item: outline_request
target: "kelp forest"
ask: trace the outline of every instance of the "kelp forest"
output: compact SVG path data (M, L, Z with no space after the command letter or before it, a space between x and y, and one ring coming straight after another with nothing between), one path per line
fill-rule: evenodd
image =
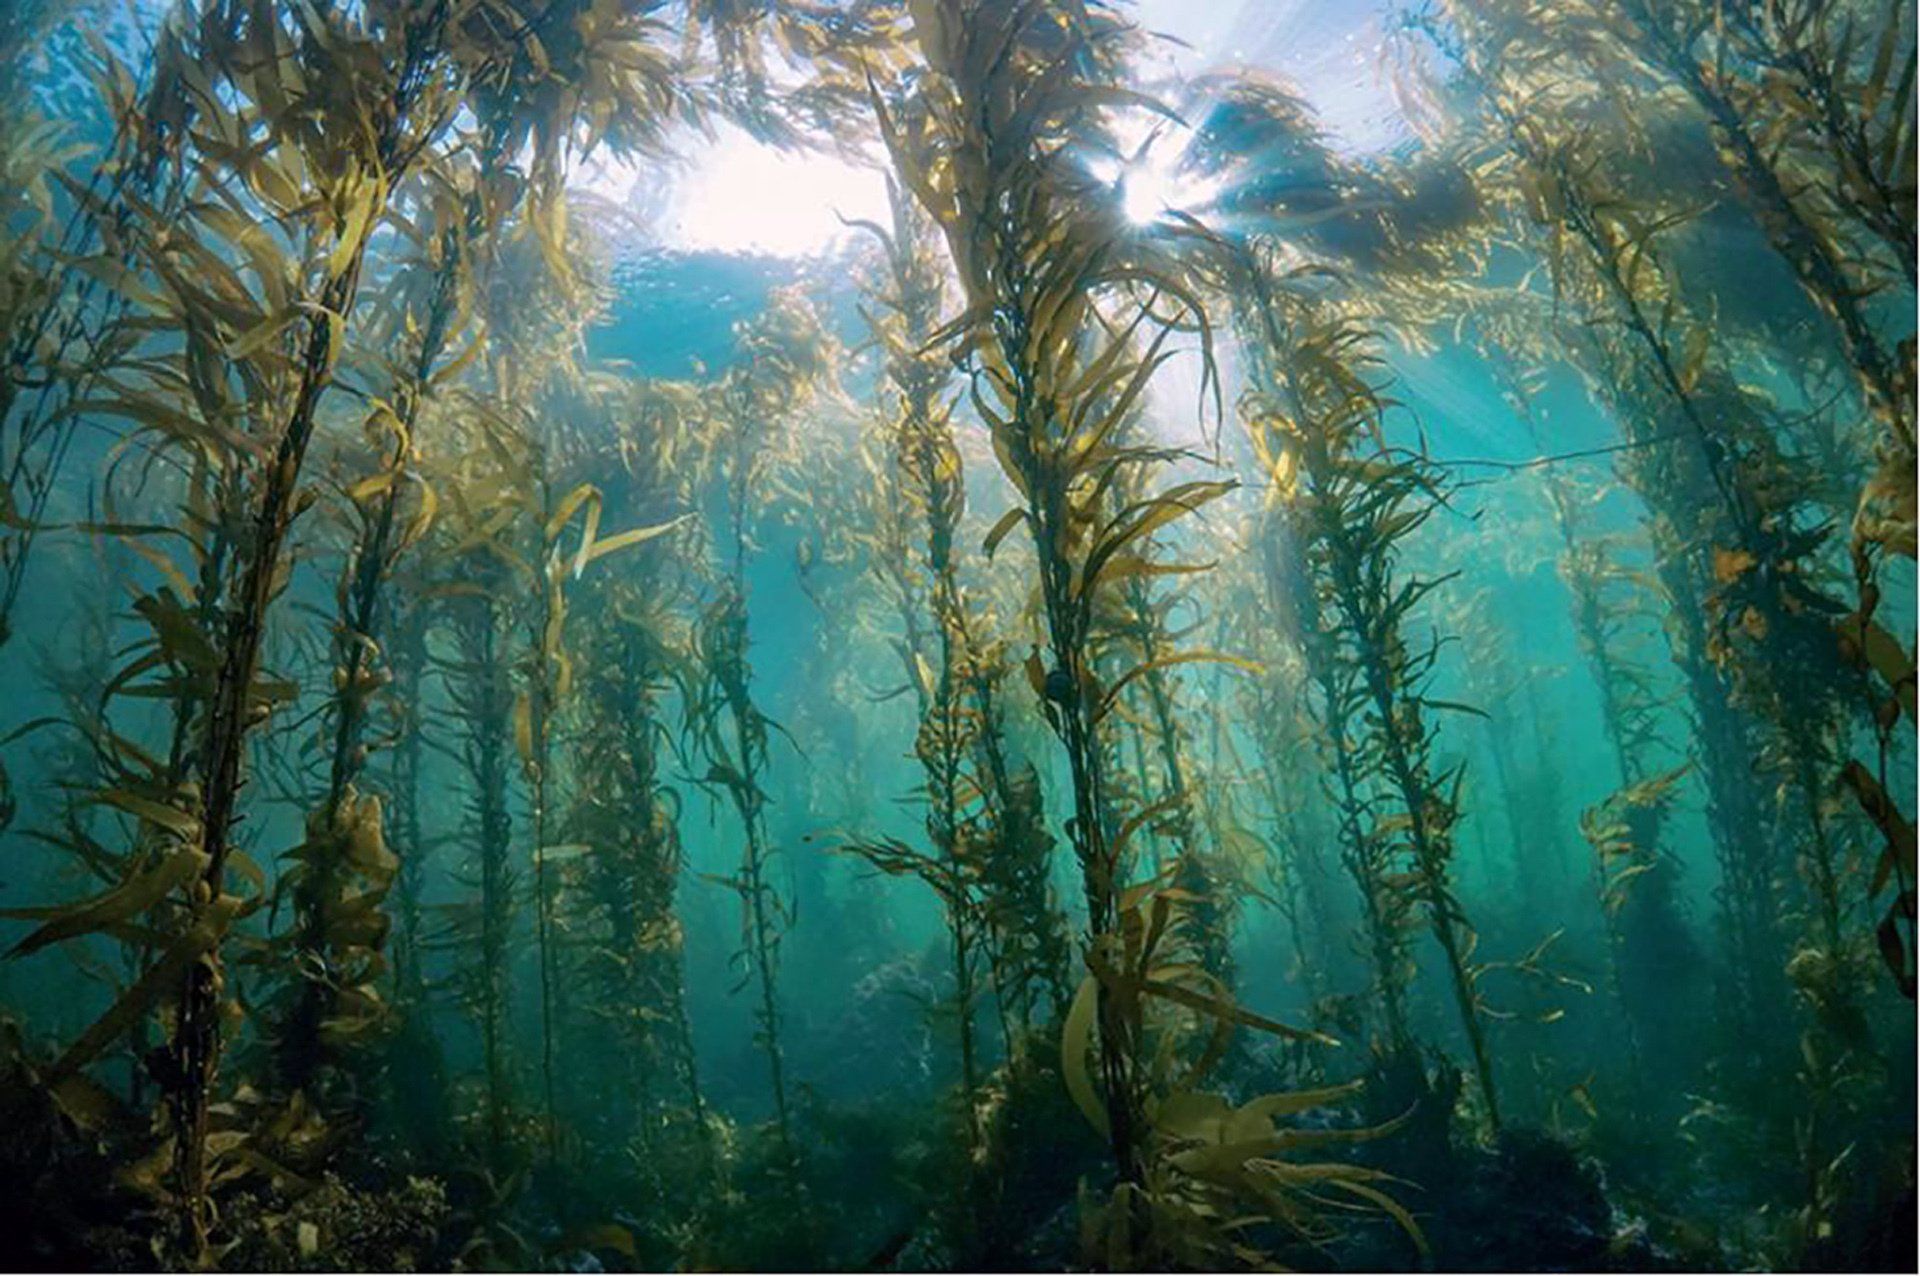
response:
M1913 1271L1915 1255L1915 11L1911 0L1378 0L1259 5L1105 0L6 0L0 25L0 1263L12 1270L1019 1270Z

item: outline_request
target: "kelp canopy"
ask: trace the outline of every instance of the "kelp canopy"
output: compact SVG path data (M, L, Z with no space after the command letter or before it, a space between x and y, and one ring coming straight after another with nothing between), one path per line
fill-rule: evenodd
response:
M1167 7L1084 0L163 0L123 15L91 0L33 0L0 11L0 844L0 1109L7 1265L80 1269L1875 1270L1915 1264L1915 22L1913 4L1807 0L1391 0L1302 29L1370 48L1392 137L1355 145L1306 79L1180 47L1152 29ZM659 201L732 146L771 156L792 187L753 191L783 222L807 215L809 167L865 174L872 197L809 255L729 254L680 242ZM1250 4L1233 30L1253 48L1283 33Z

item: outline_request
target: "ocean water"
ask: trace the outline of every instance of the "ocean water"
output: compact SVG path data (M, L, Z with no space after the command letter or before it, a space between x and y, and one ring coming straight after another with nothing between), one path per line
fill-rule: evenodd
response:
M1903 1270L1914 1252L1914 16L1912 4L1448 3L874 2L19 0L0 17L0 471L0 775L0 1100L6 1265L25 1270Z

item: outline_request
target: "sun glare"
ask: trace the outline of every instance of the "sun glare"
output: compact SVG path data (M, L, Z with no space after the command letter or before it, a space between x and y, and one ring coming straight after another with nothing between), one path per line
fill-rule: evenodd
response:
M1109 165L1111 175L1096 173L1108 180L1118 179L1123 214L1136 225L1148 225L1174 212L1198 212L1219 193L1219 181L1197 177L1184 169L1183 160L1190 135L1186 130L1162 128L1145 137L1125 164Z
M764 144L739 130L724 126L705 147L688 147L688 165L667 176L625 165L603 164L581 170L575 181L599 196L630 206L650 202L642 184L665 179L671 187L653 227L660 246L677 250L801 257L822 253L850 232L842 217L887 221L885 181L877 170L854 164L828 153L784 151Z
M1205 201L1206 193L1177 171L1177 161L1163 162L1150 157L1145 161L1134 164L1125 171L1121 179L1122 207L1127 218L1135 224L1144 225L1158 220L1169 212L1192 209Z

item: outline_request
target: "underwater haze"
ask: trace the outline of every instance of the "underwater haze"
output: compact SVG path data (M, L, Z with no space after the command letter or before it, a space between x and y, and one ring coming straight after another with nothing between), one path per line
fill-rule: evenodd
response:
M0 1269L88 1271L1914 1271L1915 1263L1916 15L1910 0L0 0Z

